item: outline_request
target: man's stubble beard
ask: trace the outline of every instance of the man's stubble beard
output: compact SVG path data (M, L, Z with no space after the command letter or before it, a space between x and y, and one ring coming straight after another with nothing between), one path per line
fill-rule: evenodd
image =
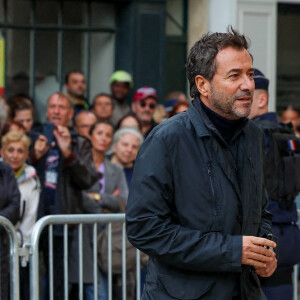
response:
M213 86L212 84L210 89L211 95L210 103L211 105L212 110L213 110L217 113L228 119L232 119L232 120L241 118L249 116L249 115L251 111L251 105L253 101L253 95L250 91L246 92L242 92L242 91L238 93L233 96L230 96L221 92L216 91ZM246 103L241 106L237 107L235 104L237 99L245 96L251 96L251 103Z

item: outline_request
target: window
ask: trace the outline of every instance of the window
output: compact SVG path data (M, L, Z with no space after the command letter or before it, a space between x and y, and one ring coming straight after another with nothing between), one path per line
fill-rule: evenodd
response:
M187 0L167 0L166 35L166 54L165 58L166 64L165 89L165 95L172 91L181 91L186 93L186 80L185 67L186 59L187 37Z
M71 70L82 70L87 78L87 89L86 96L89 100L98 92L107 92L109 88L109 77L114 69L115 14L114 9L114 4L90 0L91 1L15 0L0 0L0 35L5 41L5 93L7 98L19 93L27 94L34 99L40 121L45 121L46 100L54 91L63 90L65 74Z
M277 103L276 101L278 111L282 111L290 104L299 109L300 107L299 103L300 99L300 59L299 55L300 39L299 31L300 23L300 4L278 4L277 49Z

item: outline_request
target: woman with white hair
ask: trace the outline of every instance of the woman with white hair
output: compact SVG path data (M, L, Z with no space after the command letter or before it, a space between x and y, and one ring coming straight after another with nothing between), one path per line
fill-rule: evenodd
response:
M128 186L129 188L133 172L134 162L136 158L139 149L144 139L141 133L135 129L127 127L123 127L116 131L113 138L113 155L110 162L123 166Z

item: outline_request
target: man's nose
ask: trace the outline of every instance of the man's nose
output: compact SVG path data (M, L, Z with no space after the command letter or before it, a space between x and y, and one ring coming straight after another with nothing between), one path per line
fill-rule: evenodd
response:
M253 78L248 76L249 75L245 75L242 80L243 80L240 87L242 91L253 91L255 86L255 84Z

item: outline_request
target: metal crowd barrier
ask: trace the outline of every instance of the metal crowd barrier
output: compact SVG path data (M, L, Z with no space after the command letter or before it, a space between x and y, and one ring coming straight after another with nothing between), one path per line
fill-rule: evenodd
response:
M123 222L122 235L122 298L126 300L126 239L125 218L125 214L112 214L92 215L86 214L84 215L53 215L42 218L36 223L31 236L30 274L31 283L30 281L31 300L39 300L39 285L35 283L39 282L39 241L43 230L49 225L49 248L50 253L49 257L50 277L49 275L50 285L50 299L53 299L53 225L64 225L64 231L63 235L64 243L64 298L68 300L68 294L69 290L68 285L68 224L78 225L79 233L79 238L78 242L79 248L79 299L83 300L83 259L82 236L82 224L93 224L93 269L94 299L97 300L98 278L97 247L97 223L107 223L108 229L108 292L109 300L112 300L112 256L111 252L112 246L112 229L111 224L117 222ZM140 299L140 255L137 249L136 262L136 299Z
M69 299L68 264L68 228L70 224L78 226L79 266L79 299L83 300L83 233L82 229L84 224L93 224L93 272L94 300L98 300L98 262L97 251L98 245L97 241L98 229L98 224L107 223L108 232L108 299L112 300L112 251L112 223L118 222L123 223L122 232L122 299L126 300L126 239L125 214L89 214L77 215L53 215L42 218L36 223L32 231L30 243L23 246L23 248L19 248L15 229L11 222L5 218L0 216L0 225L4 228L8 235L10 243L10 300L20 300L19 286L19 256L21 259L22 265L26 265L29 259L30 279L30 300L36 300L40 299L39 282L39 254L39 244L42 232L49 227L49 291L49 299L54 300L53 282L54 278L53 269L53 225L63 225L64 263L64 299ZM140 299L141 295L140 272L140 252L136 249L136 299Z

